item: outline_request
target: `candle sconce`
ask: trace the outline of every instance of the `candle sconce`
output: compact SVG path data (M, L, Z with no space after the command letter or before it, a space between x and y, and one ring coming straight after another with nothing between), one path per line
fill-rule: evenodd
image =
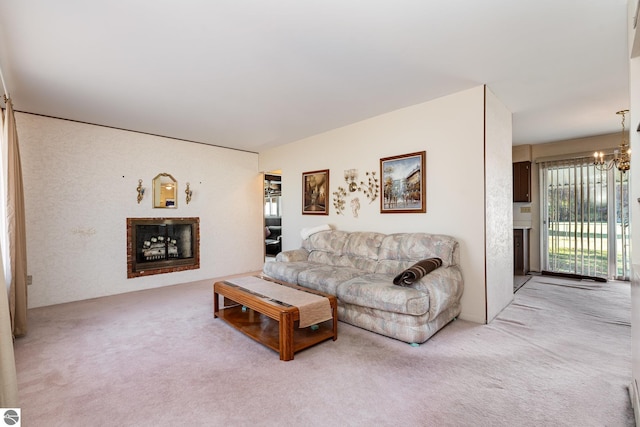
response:
M347 184L347 187L350 192L354 192L358 189L356 181L357 179L358 174L357 169L350 169L344 171L344 177Z
M185 195L186 193L186 204L189 204L191 200L192 196L192 192L190 189L190 185L188 181L186 184Z
M142 186L142 179L139 179L138 181L137 192L137 203L140 204L143 198L145 190Z
M357 184L358 173L357 169L344 170L344 179L347 184L346 188L342 187L338 187L337 191L333 192L333 204L338 215L344 215L347 197L352 197L348 193L361 192L369 199L370 204L376 200L379 194L380 187L378 178L375 171L365 173L368 182L361 181ZM358 211L360 208L360 201L356 196L351 202L352 211L354 218L358 218Z

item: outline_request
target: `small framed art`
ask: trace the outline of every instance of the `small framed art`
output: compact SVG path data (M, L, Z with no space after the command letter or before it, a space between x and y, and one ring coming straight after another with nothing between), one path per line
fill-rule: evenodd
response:
M380 159L380 171L382 191L382 195L380 199L381 213L426 213L426 151L407 154L384 158Z
M317 215L328 215L328 202L329 180L329 169L307 172L302 173L302 200L303 198L302 214Z

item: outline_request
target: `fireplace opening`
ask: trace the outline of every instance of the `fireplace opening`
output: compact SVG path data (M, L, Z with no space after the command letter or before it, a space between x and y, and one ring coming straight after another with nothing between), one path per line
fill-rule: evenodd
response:
M199 218L127 218L128 270L127 274L128 278L186 270L199 268Z

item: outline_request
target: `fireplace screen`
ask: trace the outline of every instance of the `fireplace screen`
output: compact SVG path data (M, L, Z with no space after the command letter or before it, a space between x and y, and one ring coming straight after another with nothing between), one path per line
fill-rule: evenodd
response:
M128 278L186 270L199 268L199 218L127 218L128 262Z

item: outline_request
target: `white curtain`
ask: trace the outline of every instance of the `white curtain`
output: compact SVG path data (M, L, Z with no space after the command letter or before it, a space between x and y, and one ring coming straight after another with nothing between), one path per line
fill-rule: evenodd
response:
M27 265L26 242L26 231L22 174L17 131L11 98L6 100L6 111L4 121L4 130L3 134L7 145L7 199L6 197L9 248L9 258L11 274L11 279L9 291L9 302L13 336L18 337L26 334L27 330Z
M2 262L4 273L4 277L7 289L9 290L12 281L9 241L9 228L7 218L7 203L8 197L7 193L8 185L7 181L8 161L8 141L5 135L5 114L0 114L0 128L2 130L0 137L0 200L5 202L0 204L0 242L1 254L0 258Z
M18 407L18 395L17 380L13 342L13 338L9 308L8 293L4 291L0 293L0 406L5 408ZM2 275L0 275L0 281L6 289L6 284Z
M6 291L0 291L0 407L18 407L18 400L17 379L13 344L12 317L10 312L9 297L9 288L10 282L5 281L5 274L0 274L0 288ZM4 269L4 249L0 249L0 268ZM4 114L0 114L0 125L4 130L5 119ZM2 131L1 142L3 147L7 145ZM8 230L3 227L1 234L6 234ZM2 191L2 201L6 200L4 191ZM4 212L5 203L0 203L3 207Z

